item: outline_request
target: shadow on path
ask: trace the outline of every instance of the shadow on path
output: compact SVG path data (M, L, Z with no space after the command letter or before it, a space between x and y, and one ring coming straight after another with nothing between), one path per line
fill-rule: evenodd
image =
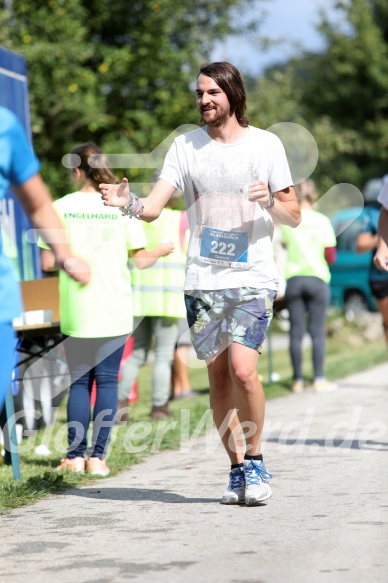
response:
M263 441L271 443L277 443L277 444L293 446L298 445L325 447L346 449L367 450L372 450L378 452L388 452L388 442L379 442L368 440L359 440L355 439L351 441L346 439L334 438L321 439L321 438L313 439L315 438L304 439L292 438L270 437L266 438L264 437Z
M371 385L367 383L363 383L345 382L339 381L337 384L340 389L370 389ZM379 389L388 390L388 386L385 384L373 384L372 388L375 389Z
M102 488L98 486L95 487L91 486L90 487L81 489L73 489L62 493L62 495L73 496L79 496L87 498L94 498L110 500L149 501L161 502L168 504L202 504L206 503L213 504L221 500L218 498L189 498L164 490L156 490L140 488Z

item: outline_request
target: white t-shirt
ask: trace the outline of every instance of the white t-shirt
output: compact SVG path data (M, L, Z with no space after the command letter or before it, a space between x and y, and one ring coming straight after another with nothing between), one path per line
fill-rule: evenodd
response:
M190 229L190 238L187 256L185 290L207 290L246 287L278 289L278 272L274 261L272 244L273 222L269 213L262 209L258 203L247 200L241 189L255 180L267 182L271 191L275 192L291 186L293 182L283 146L279 138L270 132L249 126L249 130L241 141L230 144L220 143L210 138L205 127L183 135L175 139L166 157L160 177L176 188L180 188L184 193Z
M377 198L377 200L384 208L388 210L388 175L385 175L383 185L381 190Z

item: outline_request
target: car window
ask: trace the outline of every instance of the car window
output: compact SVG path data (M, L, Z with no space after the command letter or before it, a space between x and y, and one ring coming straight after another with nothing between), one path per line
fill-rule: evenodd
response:
M352 251L356 252L356 242L357 236L363 226L363 219L356 219L348 226L344 230L341 234L337 236L337 251ZM341 223L338 223L337 227L339 231L341 227ZM346 220L346 225L348 222Z

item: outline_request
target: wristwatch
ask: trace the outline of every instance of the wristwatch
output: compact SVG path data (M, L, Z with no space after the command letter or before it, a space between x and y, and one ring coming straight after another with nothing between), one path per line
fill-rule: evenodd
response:
M260 207L263 208L265 210L269 209L273 207L275 203L275 200L273 195L271 192L269 193L270 201L269 205L265 207Z

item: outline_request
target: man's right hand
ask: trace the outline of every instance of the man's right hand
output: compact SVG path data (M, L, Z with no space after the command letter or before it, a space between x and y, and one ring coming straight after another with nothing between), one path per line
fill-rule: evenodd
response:
M128 179L124 177L121 183L117 185L103 183L99 185L102 195L102 200L104 201L104 205L109 206L119 207L123 207L129 202L130 194L130 190L128 182Z

